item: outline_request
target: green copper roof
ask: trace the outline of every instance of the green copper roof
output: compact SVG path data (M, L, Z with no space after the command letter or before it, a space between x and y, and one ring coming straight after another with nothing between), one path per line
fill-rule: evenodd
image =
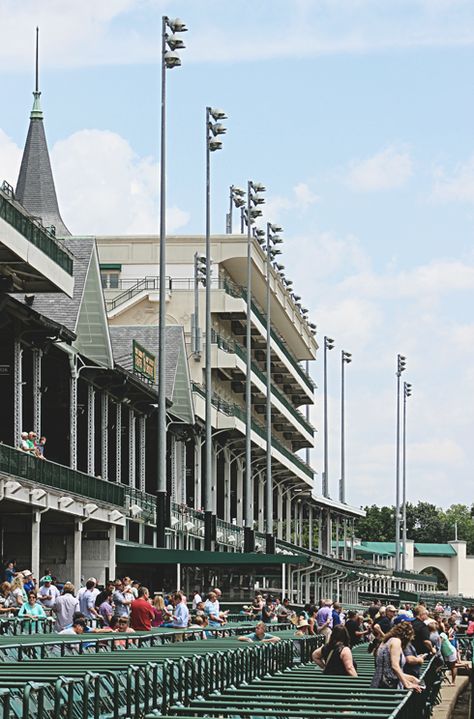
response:
M43 119L43 113L41 108L40 99L41 92L33 92L34 97L34 101L32 110L30 115L30 119Z
M367 549L370 553L377 554L391 555L395 553L395 542L385 542L367 541L363 541L360 546L356 544L354 548L356 552L359 550L364 551L363 548Z
M414 547L414 551L415 555L422 556L456 556L457 554L456 550L450 544L438 543L415 543Z

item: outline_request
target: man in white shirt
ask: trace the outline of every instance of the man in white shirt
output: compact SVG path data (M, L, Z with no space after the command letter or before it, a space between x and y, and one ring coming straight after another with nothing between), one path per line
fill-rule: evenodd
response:
M198 604L202 602L202 598L198 590L196 590L195 589L193 598L192 607L193 611L196 611Z
M40 587L37 593L38 599L41 603L44 608L52 609L60 593L56 586L52 584L52 577L48 575L43 578L43 583Z

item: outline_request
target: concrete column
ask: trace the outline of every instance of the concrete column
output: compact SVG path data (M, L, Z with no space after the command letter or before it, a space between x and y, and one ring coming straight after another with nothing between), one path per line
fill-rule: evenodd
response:
M213 442L212 447L212 476L211 485L212 507L213 514L217 516L217 506L218 500L217 496L218 476L218 464L217 447Z
M40 538L41 516L41 512L33 512L32 517L31 540L31 570L34 577L39 578L40 576Z
M237 491L237 525L241 527L243 526L243 483L244 475L243 464L241 459L237 459L236 462L237 467L236 469Z
M91 475L95 475L95 388L89 384L87 386L87 409L88 413L87 415L88 419L87 438L87 472Z
M108 562L109 574L109 579L114 579L116 572L116 525L111 525L108 532L109 546L109 558Z
M343 558L345 560L347 560L347 554L348 556L347 547L347 518L344 518L343 521L343 543L344 541Z
M109 414L109 395L104 391L102 391L101 396L101 477L106 480L108 479L108 436Z
M194 446L194 509L199 510L202 508L202 441L200 436L196 436Z
M354 521L352 518L351 527L351 541L350 556L350 560L354 562Z
M298 504L298 508L299 520L298 518L299 531L298 542L299 546L303 546L304 521L304 508L303 503L300 499L300 501Z
M14 341L14 429L14 446L18 446L20 442L23 429L23 384L22 361L23 350L20 341L16 339Z
M322 554L323 550L323 523L322 512L320 509L318 519L318 553Z
M40 439L41 433L41 407L42 403L41 380L42 358L42 350L37 348L32 350L33 387L33 428Z
M313 548L313 507L309 505L308 512L308 548L311 552Z
M230 461L231 457L228 449L224 449L224 517L224 521L230 523L231 519L231 466Z
M277 487L277 539L283 539L283 493L282 486Z
M73 579L76 590L76 593L81 586L82 564L82 537L83 523L80 521L76 521L74 527L74 568Z
M129 459L129 473L128 482L130 487L136 488L136 417L133 409L129 407L128 414L129 419L128 424Z
M258 532L264 533L265 529L265 484L263 474L263 472L258 472L256 476L258 484L258 501L257 520Z

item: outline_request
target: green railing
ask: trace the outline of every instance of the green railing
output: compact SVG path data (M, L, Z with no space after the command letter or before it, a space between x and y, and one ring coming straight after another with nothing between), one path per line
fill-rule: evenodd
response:
M43 485L49 486L61 490L65 493L71 493L123 507L125 500L125 487L121 484L109 482L64 466L26 454L20 450L0 443L0 471L21 478Z
M124 486L124 495L129 499L129 507L134 503L142 509L142 513L140 514L140 518L146 520L152 520L155 518L156 504L156 497L144 491L127 486Z
M272 384L271 389L272 394L277 398L300 424L314 437L314 427L309 423L301 412L296 409L276 386ZM266 386L266 375L258 366L255 362L251 362L252 370ZM235 353L244 361L246 361L246 353L244 348L239 343L235 342L234 347Z
M5 195L3 191L0 194L0 217L10 225L69 274L73 275L73 260L65 250L61 248L58 242L48 233L46 229L37 224L29 217L21 212Z

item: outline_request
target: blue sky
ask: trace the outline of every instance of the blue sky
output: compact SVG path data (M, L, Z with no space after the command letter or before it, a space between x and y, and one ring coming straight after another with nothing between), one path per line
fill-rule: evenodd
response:
M330 356L331 493L336 496L339 465L339 353L342 348L353 352L354 360L347 370L347 472L350 498L354 503L393 502L395 463L395 365L397 351L407 354L408 369L404 378L415 386L408 417L408 471L411 499L429 499L440 505L472 501L471 447L474 425L473 308L474 141L473 132L474 5L466 0L263 0L161 2L157 0L85 0L79 5L69 0L0 0L0 176L15 184L32 99L34 26L41 26L41 87L46 126L63 216L74 233L153 232L158 226L159 78L159 34L161 14L183 17L189 28L181 68L168 73L168 181L169 229L200 234L204 228L204 110L207 103L224 108L229 116L223 151L213 157L213 231L224 232L228 185L255 179L267 184L267 218L285 226L284 264L318 327L318 340L326 334L336 339L336 349ZM321 385L321 362L315 362L311 373ZM320 448L312 453L316 470L321 470ZM321 425L320 401L312 418Z

